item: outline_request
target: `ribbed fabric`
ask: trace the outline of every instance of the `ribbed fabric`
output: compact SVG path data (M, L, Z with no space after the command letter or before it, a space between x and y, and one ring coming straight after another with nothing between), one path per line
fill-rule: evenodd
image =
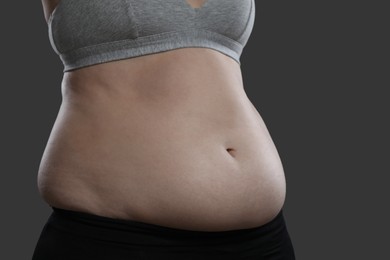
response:
M253 29L255 14L255 7L254 0L207 0L202 7L193 9L185 0L90 0L86 1L74 0L61 0L52 13L48 22L49 38L54 51L58 54L64 65L64 72L95 64L145 55L181 48L192 47L209 48L220 52L232 58L240 64L240 57Z

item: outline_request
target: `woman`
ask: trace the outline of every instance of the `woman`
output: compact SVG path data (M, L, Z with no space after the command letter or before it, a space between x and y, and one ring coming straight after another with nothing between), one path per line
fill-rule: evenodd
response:
M255 0L89 0L42 0L51 45L64 64L62 87L63 100L41 161L38 176L38 187L43 200L54 209L39 237L33 256L34 260L61 259L295 259L291 241L284 222L282 210L286 192L284 172L278 153L263 121L244 91L239 58L253 28L255 16Z

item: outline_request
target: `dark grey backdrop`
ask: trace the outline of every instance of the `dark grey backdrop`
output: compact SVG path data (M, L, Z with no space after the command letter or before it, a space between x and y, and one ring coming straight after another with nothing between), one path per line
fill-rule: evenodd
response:
M247 94L263 117L281 156L287 178L287 197L284 210L287 224L295 247L297 260L357 259L389 259L388 246L389 219L388 200L389 115L388 98L385 92L389 87L389 58L384 55L389 45L385 41L388 31L382 10L386 10L371 2L321 1L262 1L256 0L257 13L253 33L242 55L242 71ZM62 64L50 46L47 29L40 1L8 1L1 17L2 46L1 71L2 80L1 111L2 115L1 132L1 179L1 241L0 259L30 259L41 230L51 211L39 196L36 184L38 166L61 102Z

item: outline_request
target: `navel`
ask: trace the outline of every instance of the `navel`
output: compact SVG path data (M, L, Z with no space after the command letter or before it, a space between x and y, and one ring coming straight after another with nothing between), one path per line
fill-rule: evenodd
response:
M233 157L235 157L235 149L233 148L226 148L226 151Z

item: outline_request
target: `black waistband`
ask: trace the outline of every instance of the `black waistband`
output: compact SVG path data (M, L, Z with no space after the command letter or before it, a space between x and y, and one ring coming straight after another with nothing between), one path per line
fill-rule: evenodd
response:
M52 207L53 211L48 221L49 225L60 230L81 236L88 237L93 239L109 241L122 244L143 245L175 246L182 245L211 245L216 246L221 245L225 246L229 244L236 247L241 245L247 247L254 244L258 245L264 243L275 237L285 229L285 224L282 209L276 217L269 222L261 226L252 228L221 231L200 231L180 229L131 220L117 219L81 212Z

